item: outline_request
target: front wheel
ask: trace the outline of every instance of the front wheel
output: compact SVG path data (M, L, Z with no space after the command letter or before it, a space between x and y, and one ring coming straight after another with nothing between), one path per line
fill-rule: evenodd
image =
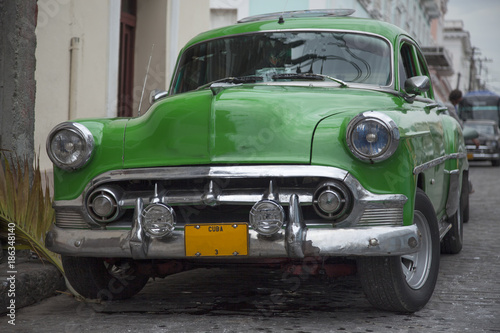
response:
M62 262L66 277L68 281L71 285L81 296L92 299L113 300L120 300L129 298L141 291L148 281L149 276L139 272L137 264L133 260L125 259L107 260L103 258L62 256Z
M372 305L380 309L398 312L413 312L417 311L426 305L433 293L436 283L439 270L440 250L440 243L438 223L432 204L426 195L422 190L417 189L415 202L414 221L418 228L420 236L420 246L419 251L408 255L380 257L365 257L357 259L358 270L362 286L367 298Z

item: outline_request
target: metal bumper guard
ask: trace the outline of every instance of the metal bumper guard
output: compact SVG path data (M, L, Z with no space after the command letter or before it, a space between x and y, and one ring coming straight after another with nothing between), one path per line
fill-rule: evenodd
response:
M323 227L307 228L302 217L302 213L297 195L290 196L289 217L284 231L272 237L262 237L255 230L249 229L249 246L247 258L302 258L310 256L381 256L410 254L418 251L420 244L420 238L418 229L416 225L406 226L389 226L346 228L335 228L330 225ZM141 225L142 200L138 199L136 204L133 229L129 230L93 230L60 228L54 225L47 235L46 240L46 246L52 251L63 255L97 257L121 257L139 259L173 259L188 258L185 253L184 230L176 229L170 236L163 238L157 238L151 237L145 233ZM231 257L219 257L224 260Z

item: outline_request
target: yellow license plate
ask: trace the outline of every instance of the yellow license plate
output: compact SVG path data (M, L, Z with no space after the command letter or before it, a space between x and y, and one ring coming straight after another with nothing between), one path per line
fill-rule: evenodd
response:
M241 256L248 255L248 225L245 223L225 223L221 224L193 224L185 226L185 248L186 256L194 256L198 257L205 256Z
M468 160L473 160L474 157L472 153L468 153L467 156Z

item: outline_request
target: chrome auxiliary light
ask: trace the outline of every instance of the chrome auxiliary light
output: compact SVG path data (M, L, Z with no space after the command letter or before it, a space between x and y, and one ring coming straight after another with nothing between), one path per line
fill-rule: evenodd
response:
M170 207L162 203L158 202L159 203L153 203L149 205L144 209L142 213L143 219L143 226L145 230L150 236L155 237L162 237L170 235L173 231L175 227L175 214L174 210Z
M283 225L285 216L284 210L282 206L276 202L271 200L262 200L253 205L249 215L250 224L254 230L255 230L260 234L266 236L270 236L275 234L280 231Z

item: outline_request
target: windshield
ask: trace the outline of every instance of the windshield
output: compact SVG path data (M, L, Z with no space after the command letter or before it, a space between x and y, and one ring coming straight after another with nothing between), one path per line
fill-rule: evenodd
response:
M391 81L391 51L389 43L378 37L354 33L336 32L289 32L270 32L240 35L210 40L194 45L185 51L180 60L174 79L171 93L176 94L196 89L211 82L227 78L247 78L253 78L253 82L261 81L266 82L288 77L280 74L297 74L306 73L324 75L347 82L370 84L387 87ZM301 78L301 76L287 76L293 78Z

